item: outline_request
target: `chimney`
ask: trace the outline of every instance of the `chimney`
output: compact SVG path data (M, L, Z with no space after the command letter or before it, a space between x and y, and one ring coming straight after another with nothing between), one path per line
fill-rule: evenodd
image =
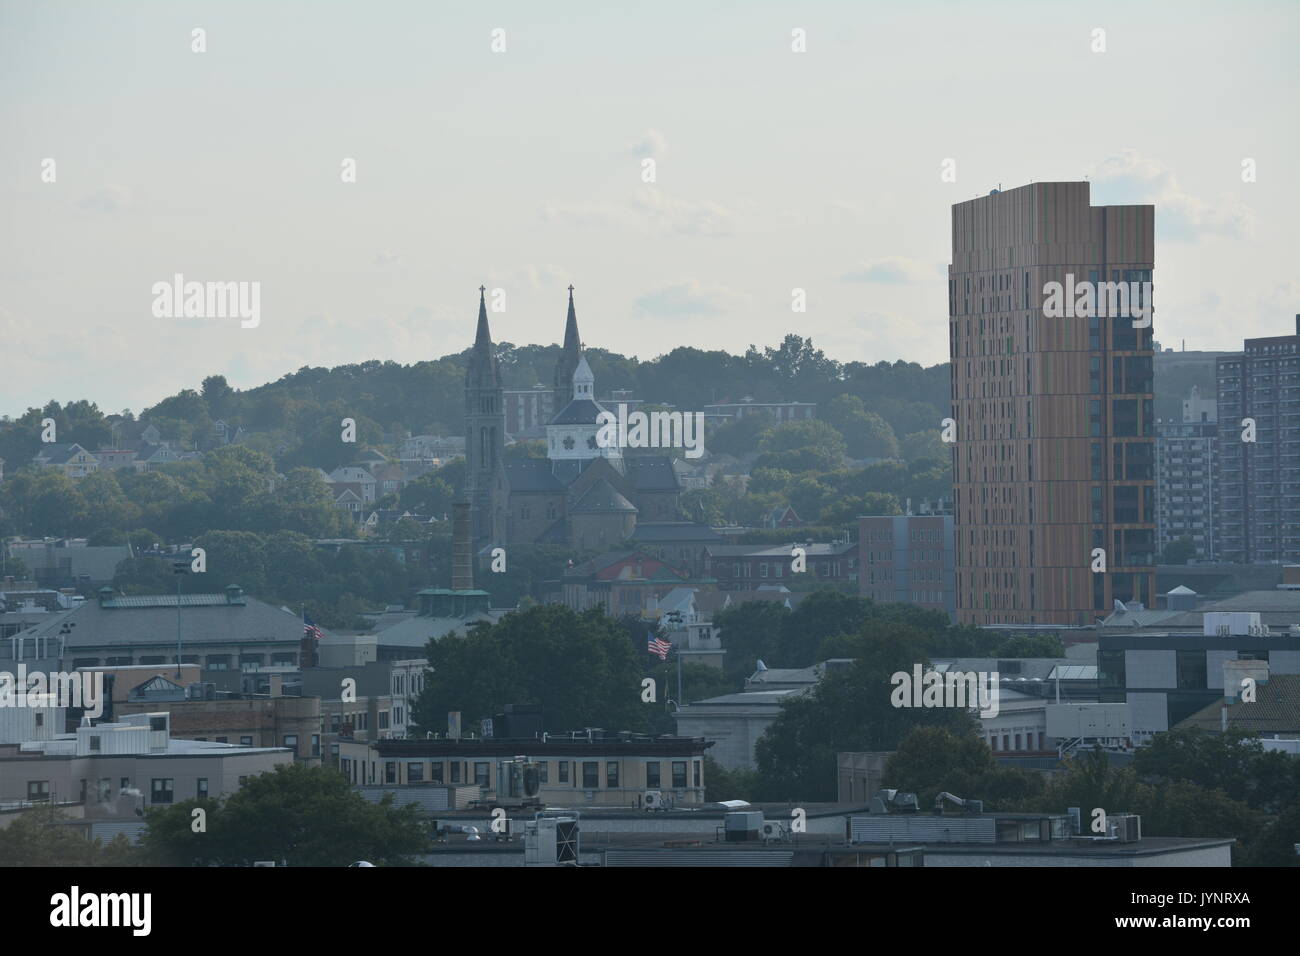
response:
M461 501L453 504L453 538L452 547L453 553L452 590L472 590L474 586L473 575L473 548L470 532L470 506L468 502Z

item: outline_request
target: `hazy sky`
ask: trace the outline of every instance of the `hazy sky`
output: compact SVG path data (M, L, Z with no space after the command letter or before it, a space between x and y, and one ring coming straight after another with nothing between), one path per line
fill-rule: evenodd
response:
M584 342L648 359L681 344L738 351L799 331L838 360L946 361L946 277L952 203L1031 181L1091 179L1093 203L1156 203L1156 339L1193 348L1240 348L1243 336L1291 333L1299 307L1298 3L830 2L481 3L389 2L0 2L0 414L85 396L107 411L142 408L215 372L246 388L304 366L384 359L409 363L464 349L472 340L479 284L506 289L507 311L491 316L494 338L520 344L561 339L568 283L574 283ZM261 326L244 330L237 319L155 319L151 286L178 273L189 279L261 282ZM807 290L808 313L791 313L791 289ZM656 159L656 183L642 183L642 158ZM1257 182L1242 183L1242 159L1257 161ZM791 52L793 29L806 30L807 53ZM956 159L957 182L941 182L943 159ZM356 183L341 182L343 159L356 159ZM191 52L193 28L205 29L207 52ZM491 52L493 29L505 30L506 52ZM42 182L42 160L55 159L56 182ZM1092 53L1094 28L1105 29L1105 53Z

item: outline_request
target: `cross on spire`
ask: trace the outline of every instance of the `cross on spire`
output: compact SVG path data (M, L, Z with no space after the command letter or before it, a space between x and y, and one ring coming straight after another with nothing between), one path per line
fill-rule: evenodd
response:
M571 283L568 287L568 290L571 298L574 290L574 287Z

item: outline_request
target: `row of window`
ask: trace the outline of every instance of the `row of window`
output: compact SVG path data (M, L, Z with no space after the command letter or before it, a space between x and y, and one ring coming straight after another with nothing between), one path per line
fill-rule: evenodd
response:
M174 655L142 655L138 659L131 656L111 656L102 660L97 657L73 658L73 667L169 665L175 663L176 659ZM201 664L209 670L230 670L235 655L226 654L208 655L201 661L199 655L185 654L180 661L185 664ZM241 670L255 670L266 665L267 654L239 654L238 663ZM294 652L278 652L270 655L270 667L293 667L299 663L298 653Z
M437 784L471 782L480 787L491 787L491 761L407 761L405 767L405 782L411 784L427 782ZM576 761L556 760L556 785L570 785L580 789L593 790L602 788L615 789L620 787L620 760L596 761ZM688 761L670 761L670 780L673 790L688 787ZM663 761L645 761L645 788L656 789L663 785ZM342 771L354 784L367 782L356 778L365 773L364 762L344 758L341 762ZM399 761L385 761L383 771L383 783L399 785ZM551 761L539 761L541 783L549 786ZM694 787L702 786L702 762L697 760L693 762ZM370 782L374 782L375 769L372 762Z

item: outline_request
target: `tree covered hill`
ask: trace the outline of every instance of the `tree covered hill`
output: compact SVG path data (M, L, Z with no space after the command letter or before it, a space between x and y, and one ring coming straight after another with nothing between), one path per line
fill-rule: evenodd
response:
M233 389L220 373L205 378L199 389L185 389L140 412L137 419L155 424L167 437L202 446L218 419L248 432L247 445L272 456L280 467L303 465L328 468L343 464L350 451L339 442L340 421L345 417L357 420L357 447L388 446L408 434L463 434L463 389L468 350L413 364L373 361L331 368L305 367L274 382L243 390ZM925 368L909 362L838 363L801 336L790 334L777 347L750 346L743 355L683 347L646 361L593 347L585 351L602 394L625 388L641 399L694 411L714 402L743 400L815 402L822 418L837 397L857 397L868 414L881 418L899 442L912 433L937 429L948 410L948 365ZM0 426L0 455L12 469L28 462L38 449L41 418L55 418L59 442L74 441L93 450L112 441L112 421L90 398L61 404L52 401ZM506 388L552 383L559 346L502 344L496 346Z

